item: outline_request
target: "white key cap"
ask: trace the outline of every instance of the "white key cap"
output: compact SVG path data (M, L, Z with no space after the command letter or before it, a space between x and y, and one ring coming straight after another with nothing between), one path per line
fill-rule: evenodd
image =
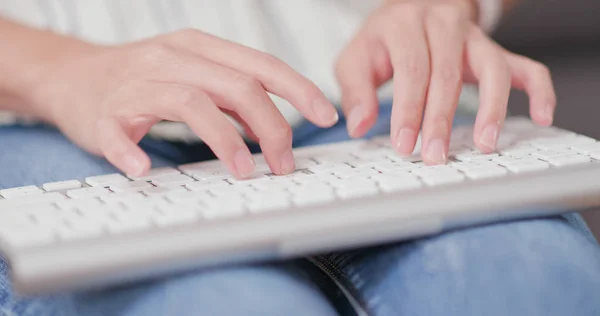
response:
M411 174L412 173L419 176L430 175L458 174L458 171L450 166L446 165L439 165L437 166L429 166L417 169L411 170Z
M109 233L113 234L117 234L133 232L149 229L152 225L152 224L148 217L142 217L140 212L134 212L130 214L124 213L115 213L113 219L113 220L107 222L106 225ZM145 213L149 216L150 212Z
M350 165L356 168L360 168L371 167L379 166L383 164L389 164L390 162L391 161L386 158L373 158L369 159L357 159L348 163Z
M567 149L556 149L554 150L542 150L535 152L532 153L531 156L537 158L541 160L547 161L552 158L567 155L572 155L575 153Z
M213 195L218 196L239 195L251 194L255 194L256 190L252 187L244 185L232 185L232 186L216 188L212 188L209 190Z
M24 226L22 227L13 227L10 229L0 232L0 239L2 243L12 248L23 248L37 246L48 245L54 243L55 239L53 230L47 227L33 226Z
M551 165L559 167L570 165L573 165L587 163L591 162L591 160L588 156L573 154L575 155L566 155L554 157L550 158L548 161Z
M349 169L339 170L334 172L333 175L341 179L345 179L357 177L361 177L366 178L370 176L379 174L379 172L373 169L366 169L368 168L363 169L351 168L353 169Z
M312 158L317 161L320 164L335 164L344 163L352 161L357 159L355 157L350 155L351 154L329 154L331 155L321 156L322 157L317 156Z
M253 201L249 203L248 207L251 212L255 213L259 213L267 211L280 210L285 209L291 206L291 200L284 198L271 198L267 199L262 199Z
M422 187L422 184L416 177L412 176L401 178L390 176L379 176L373 179L377 181L379 187L385 192L394 192L408 190L416 189Z
M462 161L473 161L490 160L494 158L500 156L496 153L484 154L478 151L474 151L467 153L459 154L455 156L456 159Z
M154 187L142 190L143 193L149 196L158 196L165 195L170 193L177 192L187 191L184 187L178 186L164 186L160 187Z
M195 181L194 179L188 176L181 174L178 174L174 175L169 175L154 177L151 181L153 184L159 187L164 186L170 186L181 185L189 183Z
M55 203L59 209L63 210L86 209L95 209L99 207L103 206L100 200L94 197L83 197L80 199L71 200L67 200L60 202ZM106 196L112 196L112 194Z
M203 217L207 219L215 219L228 218L239 217L246 214L243 204L238 202L232 201L222 201L220 202L211 204L204 208L200 211Z
M600 152L600 143L589 143L585 144L578 144L571 147L571 149L578 153L585 155L589 155L593 152Z
M141 191L144 189L154 187L149 183L145 181L137 180L135 181L117 183L109 185L109 189L113 191L114 192L122 192L137 191Z
M82 183L78 180L66 180L68 181L63 181L47 183L43 184L42 187L45 191L52 191L67 190L80 188L82 187Z
M537 151L538 149L532 146L528 145L522 145L518 146L513 146L499 151L503 155L509 156L513 156L520 155L518 156L527 155Z
M463 172L471 169L475 169L488 167L492 167L497 165L496 163L488 161L474 161L470 162L451 162L447 165L458 170L463 171ZM493 160L498 159L502 158L503 157L498 157Z
M382 172L386 172L394 170L404 170L415 169L419 167L414 164L409 162L405 162L399 161L401 162L391 162L381 163L374 166L374 169Z
M532 159L527 160L523 160L513 163L509 163L505 165L507 169L515 173L521 173L535 171L543 170L549 168L549 163L538 160Z
M100 196L99 199L104 202L108 204L122 203L126 201L130 201L141 200L145 198L140 192L131 191L127 191L129 192L116 193Z
M35 186L29 185L31 186L25 186L6 189L4 189L0 190L0 196L4 197L5 199L9 199L18 197L42 194L45 192L39 188Z
M96 197L108 194L111 192L103 187L87 187L89 188L85 188L70 190L66 192L67 196L73 199L77 199L87 197Z
M379 194L379 189L375 186L371 186L369 187L350 187L342 188L336 191L336 193L340 198L345 199L359 198L363 197L372 196Z
M228 178L232 177L231 173L223 168L218 168L220 169L204 170L191 170L185 173L187 174L198 180L206 180L219 179Z
M161 227L184 224L188 224L194 222L199 219L200 215L199 214L194 207L177 206L170 209L159 208L159 212L154 212L150 215L151 219L157 226Z
M64 225L60 226L57 230L58 237L63 240L68 241L84 239L97 237L103 234L102 225L96 221L90 220L68 223L71 225Z
M326 164L321 164L309 167L308 170L312 172L317 174L326 173L331 173L335 171L346 169L350 169L351 167L350 165L343 163L330 163Z
M418 162L422 161L422 158L420 154L413 154L409 156L401 156L397 154L393 155L390 155L386 158L393 162L407 162L411 163Z
M0 200L0 211L7 211L14 210L18 211L24 208L34 208L39 207L44 208L49 207L51 203L60 202L66 200L65 196L57 192L48 193L28 196L22 196L4 200Z
M332 189L329 191L322 191L304 192L297 194L293 196L292 201L295 205L300 206L305 206L321 204L327 203L335 200L335 195Z
M111 184L131 181L129 179L124 176L120 174L107 174L109 175L104 175L89 177L85 178L85 182L89 185L93 187L105 187Z
M465 171L465 173L468 178L476 180L481 179L491 178L503 176L507 174L508 172L506 169L498 166L493 166L489 167L485 167L470 169Z
M202 180L193 182L189 183L184 184L189 190L194 191L205 191L211 188L216 188L227 187L231 185L231 184L222 180Z
M457 172L455 173L446 172L442 173L427 174L422 176L422 179L424 183L430 186L444 185L446 184L459 183L465 180L465 178L463 174Z
M169 175L177 175L181 172L176 169L169 167L160 167L162 168L157 168L151 169L148 173L143 176L139 177L128 175L128 177L134 180L142 180L146 181L151 180L157 177Z
M596 152L592 152L590 153L590 157L596 160L600 160L600 151Z
M580 135L570 135L568 136L563 136L547 138L542 138L534 140L530 143L534 146L544 150L551 149L556 146L572 146L593 143L597 142L594 139Z
M340 189L345 188L376 188L376 182L370 179L349 179L347 180L341 180L334 182L330 183L332 187Z

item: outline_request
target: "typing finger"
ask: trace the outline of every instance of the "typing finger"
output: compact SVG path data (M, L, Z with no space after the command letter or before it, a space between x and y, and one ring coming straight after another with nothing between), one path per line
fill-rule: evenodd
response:
M97 121L97 130L102 132L98 134L99 147L106 159L112 164L125 173L135 176L141 176L149 170L151 165L150 159L147 155L132 139L135 135L129 135L122 124L115 118L105 118Z
M530 101L530 115L535 122L541 125L547 126L552 124L554 113L556 106L556 96L551 76L550 70L544 65L529 58L504 51L504 55L512 76L512 83L514 87L525 90L529 97Z
M423 126L423 159L428 164L442 164L446 162L451 128L459 97L462 84L462 74L464 38L464 19L460 10L449 6L431 10L426 18L426 30L430 49L431 61L431 77L428 90Z
M510 72L505 59L497 45L487 38L480 29L473 28L467 42L467 61L472 73L479 82L480 94L480 104L474 129L474 142L481 151L488 153L495 150L498 137L506 115L508 101L511 81Z

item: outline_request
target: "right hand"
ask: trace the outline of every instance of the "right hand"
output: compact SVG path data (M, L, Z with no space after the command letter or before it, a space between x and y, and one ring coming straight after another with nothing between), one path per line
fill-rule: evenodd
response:
M322 127L329 127L337 121L337 113L332 105L315 85L273 56L194 30L184 30L136 43L114 47L83 45L83 49L44 68L32 94L33 102L48 109L45 117L77 144L91 153L103 156L123 172L132 175L143 175L150 167L150 159L137 144L153 125L162 120L185 122L205 142L236 177L245 178L253 172L255 165L248 148L235 128L222 112L227 113L239 121L249 134L258 140L270 169L276 174L287 174L295 169L292 151L291 128L268 96L267 91L288 100L310 121Z

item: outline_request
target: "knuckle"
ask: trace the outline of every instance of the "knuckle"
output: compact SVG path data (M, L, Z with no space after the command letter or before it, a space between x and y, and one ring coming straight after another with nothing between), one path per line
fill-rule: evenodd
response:
M425 10L424 6L418 3L412 2L408 2L404 3L401 3L392 7L389 12L390 14L390 18L394 19L397 23L397 17L411 17L415 18L423 16Z
M535 72L541 76L548 77L550 77L551 73L551 71L549 67L544 64L541 63L536 61L535 63L534 61L534 66Z
M241 73L235 75L234 84L236 90L243 94L249 94L256 95L264 90L262 86L259 81L252 77Z
M187 28L185 29L179 30L169 35L169 37L175 41L177 43L183 43L188 42L188 44L191 39L195 39L200 38L205 34L203 32L197 29L191 28Z
M259 63L260 61L261 66L269 70L274 70L280 67L285 64L280 60L280 59L270 54L268 54L264 53L259 59Z
M441 66L438 72L438 79L444 87L449 89L457 87L460 83L461 79L461 74L460 70L455 67L451 66Z
M140 62L144 64L148 64L153 65L160 63L167 59L172 53L172 49L167 45L163 43L155 43L143 46L140 50L137 57Z
M185 109L197 106L203 102L199 102L203 97L203 93L197 90L193 89L182 89L177 91L178 92L172 94L176 101L177 105Z
M421 81L426 79L429 74L429 68L427 62L420 56L413 55L409 56L401 63L402 67L400 71L404 72L408 77L414 80Z

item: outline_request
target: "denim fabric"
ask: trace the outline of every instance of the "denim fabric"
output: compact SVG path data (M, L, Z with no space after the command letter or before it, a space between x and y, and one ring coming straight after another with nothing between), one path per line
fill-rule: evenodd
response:
M44 297L19 298L12 294L7 276L7 265L0 259L0 315L302 315L347 315L350 311L340 306L341 291L326 278L332 277L359 305L359 311L376 315L600 315L600 303L596 297L600 287L600 251L579 217L570 216L570 220L558 216L474 227L416 240L318 256L312 259L321 267L328 267L328 275L310 267L302 260L245 265L200 270L152 281L123 285L99 291ZM105 161L82 152L53 129L42 127L0 127L0 188L82 177L116 171ZM146 139L141 144L151 155L154 166L168 166L212 157L206 146L177 144ZM340 140L346 137L344 122L331 129L321 130L307 123L295 132L295 145L300 146ZM389 109L384 107L374 133L388 133ZM472 119L458 118L457 123Z

